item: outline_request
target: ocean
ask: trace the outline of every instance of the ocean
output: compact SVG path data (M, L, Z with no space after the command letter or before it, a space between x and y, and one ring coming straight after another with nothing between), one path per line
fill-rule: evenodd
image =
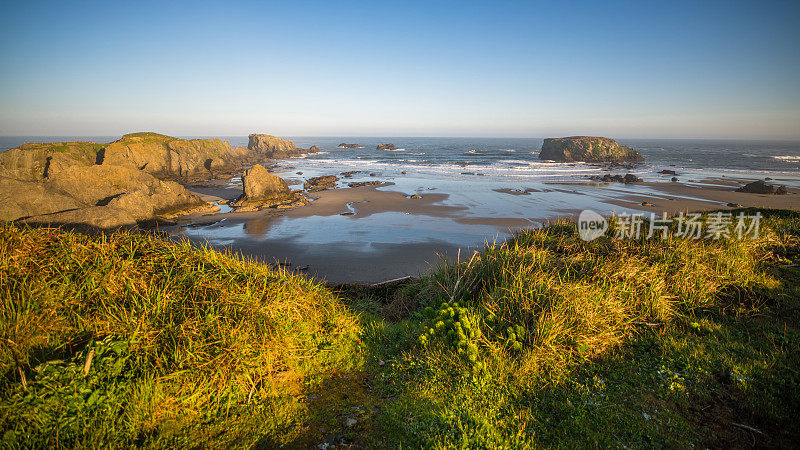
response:
M315 144L321 152L281 161L275 172L296 189L308 178L321 175L340 175L339 187L346 188L348 182L381 181L388 183L376 189L404 204L383 210L352 199L342 201L341 210L321 215L310 209L295 215L269 212L256 219L224 214L181 227L176 233L197 242L269 261L290 261L296 266L309 266L308 274L334 282L370 282L423 272L445 255L451 259L490 242L501 242L519 228L540 226L558 217L575 218L580 211L589 209L604 215L652 211L640 203L645 199L655 203L676 198L695 200L691 195L666 192L661 187L670 185L672 176L657 173L665 169L674 170L682 185L730 191L738 184L730 182L771 178L772 182L800 189L800 143L783 142L702 140L618 140L623 144L638 149L647 161L630 169L594 164L545 162L537 158L543 139L528 138L287 137L304 149ZM4 150L28 142L56 142L68 140L114 141L117 137L32 137L0 137L0 149ZM623 174L630 172L646 180L660 183L585 183L590 176L608 173ZM414 195L435 200L436 208L413 212ZM241 180L236 176L228 184L228 198L235 198L241 191ZM218 136L234 145L247 145L247 136ZM376 150L377 144L395 143L396 151ZM339 143L360 144L362 149L337 149ZM341 172L359 171L350 178L343 178ZM724 208L726 202L705 200ZM370 206L379 212L368 213ZM223 204L223 213L231 209ZM312 202L319 195L311 193Z
M475 177L487 177L507 181L577 181L591 175L606 173L603 168L588 164L562 164L539 161L538 155L543 139L535 138L358 137L288 137L300 147L318 146L322 152L304 157L302 164L315 171L380 170L395 172L410 171L433 178L468 179ZM618 139L620 143L637 149L645 156L646 162L632 171L646 180L655 181L663 177L654 176L654 172L664 169L675 170L694 180L723 177L738 179L752 179L768 177L793 187L800 187L800 142L675 139ZM110 142L119 138L112 136L26 136L22 137L0 137L0 152L27 142L56 142L74 140ZM233 145L247 146L247 136L210 136L229 141ZM376 150L377 144L395 143L396 151ZM339 143L358 144L365 148L356 149L337 149Z

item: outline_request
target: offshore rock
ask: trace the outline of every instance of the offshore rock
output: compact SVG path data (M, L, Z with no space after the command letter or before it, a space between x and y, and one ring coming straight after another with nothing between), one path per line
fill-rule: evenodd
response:
M610 162L614 163L629 162L639 162L645 160L638 151L619 144L613 139L601 137L574 136L561 138L549 138L544 140L539 156L540 160L550 160L560 162L574 162L578 161L589 162Z

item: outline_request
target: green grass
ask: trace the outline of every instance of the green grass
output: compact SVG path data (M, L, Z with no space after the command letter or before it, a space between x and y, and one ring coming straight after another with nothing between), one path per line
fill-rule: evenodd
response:
M48 147L47 151L53 153L78 153L82 155L93 154L103 148L105 144L86 142L71 142L64 145L59 145L53 144Z
M139 138L152 139L161 141L162 140L174 140L178 138L176 138L158 133L152 132L138 132L126 134L122 136L123 139L128 138Z
M529 230L458 263L443 263L415 283L387 288L344 286L334 289L225 254L134 233L91 237L51 229L0 228L0 362L4 375L0 399L4 443L30 446L61 445L312 447L322 443L374 447L653 447L790 446L800 438L796 417L800 411L800 321L800 214L762 210L766 217L758 240L579 240L573 224L557 223L540 230Z
M0 420L4 440L22 442L32 446L148 443L152 442L198 442L223 429L250 420L265 424L258 429L282 435L297 405L288 394L298 381L331 368L346 370L358 362L351 359L360 329L357 318L323 288L304 279L208 250L192 248L188 243L172 244L151 236L123 233L95 238L48 229L24 229L4 224L0 230L0 337L0 366L4 374ZM213 439L238 439L235 432ZM275 408L287 416L270 416ZM90 351L95 357L88 363Z

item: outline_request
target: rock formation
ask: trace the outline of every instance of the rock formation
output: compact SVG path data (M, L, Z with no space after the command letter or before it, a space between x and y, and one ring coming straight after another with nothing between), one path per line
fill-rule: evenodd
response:
M735 191L739 192L761 194L769 194L784 195L788 193L788 189L784 186L780 186L768 185L764 180L760 180L747 184Z
M249 134L248 149L253 153L268 158L285 158L297 156L307 153L312 153L320 151L315 145L308 149L297 148L292 141L265 134Z
M0 220L20 220L34 224L67 224L101 228L111 228L151 221L163 214L174 214L180 212L189 212L198 207L205 207L206 203L177 183L159 180L148 174L137 170L119 166L101 165L86 166L74 165L54 174L39 182L34 182L0 177Z
M339 178L335 176L331 175L316 177L308 179L304 184L303 188L308 191L312 191L321 190L329 188L334 188Z
M393 143L389 143L387 144L379 144L376 148L376 150L396 150L395 144Z
M355 182L347 184L349 185L347 186L352 188L356 187L369 186L375 185L379 185L383 183L384 182L380 181L374 180L376 181Z
M0 220L23 220L30 223L86 225L91 227L108 228L146 223L200 210L207 211L216 207L203 201L172 180L184 182L213 177L221 173L228 173L244 164L273 157L292 156L307 151L295 148L292 142L264 135L250 135L255 150L231 145L218 139L181 139L150 132L126 134L120 139L108 144L92 142L65 142L50 144L28 144L0 153ZM298 197L289 190L290 195L277 199L261 198L261 204L296 204Z
M630 183L641 182L644 180L630 173L624 176L617 174L616 175L606 174L602 177L598 176L591 176L589 180L604 182L618 182L628 184Z
M158 177L185 180L199 175L204 176L211 172L234 167L243 158L247 156L247 150L242 147L232 148L229 143L218 139L179 139L154 133L136 133L125 135L119 140L107 145L98 158L105 164L118 165L138 169Z
M336 147L341 148L351 148L349 149L358 148L362 148L364 147L358 144L353 144L341 143Z
M540 160L550 160L560 162L574 162L578 161L589 162L611 162L615 163L626 162L637 162L645 160L638 151L628 147L620 145L613 139L602 137L573 136L575 137L549 138L544 140L539 156Z
M256 164L244 172L242 177L243 183L243 194L232 206L237 207L237 211L254 211L269 207L291 207L304 205L309 202L297 193L292 191L283 179L268 172L262 165Z
M21 180L32 181L39 181L51 174L56 172L65 167L76 165L87 166L96 164L98 152L102 150L104 144L89 142L61 142L47 144L29 143L0 153L0 176Z

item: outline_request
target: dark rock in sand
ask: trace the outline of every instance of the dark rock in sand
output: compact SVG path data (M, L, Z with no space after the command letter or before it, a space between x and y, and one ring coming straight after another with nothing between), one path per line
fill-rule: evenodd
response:
M357 187L368 186L375 185L379 185L383 183L380 181L367 181L365 182L359 182L349 183L348 186L352 188Z
M376 173L370 173L369 176L372 177L376 176Z
M727 205L728 207L737 208L741 207L743 205L736 203L734 203L730 202L732 203L727 203Z
M561 162L573 162L577 161L592 162L611 162L615 163L628 162L639 162L645 160L638 151L619 144L613 139L601 137L574 136L561 138L549 138L544 140L539 156L543 160L551 160Z
M673 170L669 170L665 169L658 172L659 174L672 175L677 175L677 173Z
M376 150L396 150L395 144L393 143L389 143L387 144L379 144L376 148Z
M789 193L785 186L781 186L776 188L774 185L770 185L766 184L764 180L758 180L754 182L749 183L735 191L740 192L760 194L772 194L783 195Z
M626 174L623 179L623 182L627 184L630 183L640 182L644 181L640 178L632 174Z
M632 174L627 174L623 177L624 176L618 174L614 175L608 174L603 175L605 176L592 176L588 178L593 181L610 182L631 183L638 182L642 182L642 179Z
M423 198L421 196L417 194L414 194L408 197L410 199L419 199Z
M642 202L641 205L646 207L650 207L655 206L651 203L649 202L644 201L646 202Z
M339 178L335 176L331 175L326 175L328 176L323 176L311 178L303 185L304 189L309 191L320 190L330 188L334 188Z
M765 177L764 180L766 181L770 181L773 179L770 177Z
M676 177L672 177L671 180L673 182L677 182L680 180Z
M345 178L351 178L353 174L359 173L361 171L349 171L347 172L343 172L339 175L341 175Z
M401 175L402 174L404 175L408 173L405 171L401 171Z

